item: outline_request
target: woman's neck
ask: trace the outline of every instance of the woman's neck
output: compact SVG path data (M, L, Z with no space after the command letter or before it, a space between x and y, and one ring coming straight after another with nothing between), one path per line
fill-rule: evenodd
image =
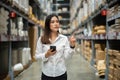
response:
M50 37L51 40L54 41L58 35L58 33L51 32Z

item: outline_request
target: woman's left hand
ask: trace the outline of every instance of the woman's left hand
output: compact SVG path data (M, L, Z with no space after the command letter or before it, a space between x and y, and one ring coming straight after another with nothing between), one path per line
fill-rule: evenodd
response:
M75 47L76 40L74 36L71 36L69 40L70 40L70 45L71 47Z

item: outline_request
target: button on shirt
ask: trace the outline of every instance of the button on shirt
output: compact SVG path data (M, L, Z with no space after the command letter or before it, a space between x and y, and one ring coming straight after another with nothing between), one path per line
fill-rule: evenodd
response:
M36 50L35 58L38 59L42 59L42 71L46 76L55 77L59 76L65 73L66 72L65 59L71 58L74 52L74 49L70 48L70 46L69 41L67 37L61 34L59 34L55 41L50 44L42 44L41 42L41 38L38 39ZM45 55L50 48L50 46L56 46L56 50L57 52L53 55L47 58L45 58Z

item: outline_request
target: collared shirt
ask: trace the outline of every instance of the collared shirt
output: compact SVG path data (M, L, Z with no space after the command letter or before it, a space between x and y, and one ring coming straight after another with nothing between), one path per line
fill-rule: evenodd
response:
M67 37L61 34L59 34L55 41L50 44L42 44L41 42L41 38L38 39L36 50L36 54L35 55L36 59L42 59L42 71L45 75L53 77L56 77L61 75L65 73L66 72L65 59L71 58L74 52L74 49L70 48L70 46L69 41ZM45 55L52 44L53 47L53 45L56 46L56 50L57 52L53 55L47 58L45 58Z

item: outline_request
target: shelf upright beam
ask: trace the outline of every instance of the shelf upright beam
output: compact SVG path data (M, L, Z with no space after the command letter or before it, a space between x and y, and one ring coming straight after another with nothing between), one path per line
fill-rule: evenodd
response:
M94 47L95 44L93 39L91 40L92 50L92 54L90 55L92 55L90 64L93 66L94 66L95 62L94 60L95 56L95 45ZM91 19L90 21L91 31L93 28L93 23Z
M94 41L92 39L91 43L92 47L92 55L91 53L92 56L91 61L91 65L94 66L95 62L94 60L95 56L95 50L94 45Z
M58 15L57 10L58 10L58 6L54 7L56 8L56 15ZM55 3L57 4L57 0L56 1Z
M9 59L8 63L9 61L9 71L10 79L13 80L14 80L14 73L12 69L12 48L11 35L11 31L12 21L13 20L9 19L9 23L8 28L9 32L8 30L9 40L8 41L9 47L8 51L9 57L8 61Z
M106 39L106 46L107 44L106 48L107 46L106 55L106 67L105 76L105 80L108 80L109 68L109 55L108 55L109 43L108 39Z
M109 68L109 57L108 52L109 46L108 33L109 29L108 31L109 27L108 29L109 25L108 27L107 17L106 19L106 36L107 34L106 43L106 67L105 76L105 80L108 80ZM106 9L108 9L108 4L106 4Z

